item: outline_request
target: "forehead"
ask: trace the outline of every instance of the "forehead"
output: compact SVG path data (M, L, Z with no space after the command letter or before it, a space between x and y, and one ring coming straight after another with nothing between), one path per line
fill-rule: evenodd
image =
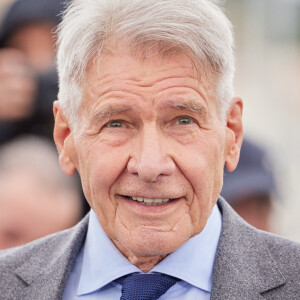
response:
M127 93L133 96L145 96L150 95L158 96L162 94L171 93L181 94L188 93L198 93L206 102L214 100L214 79L211 72L204 68L199 72L191 58L186 54L176 51L171 51L164 53L154 48L150 51L134 52L127 47L119 47L114 51L104 51L101 56L96 56L89 63L87 67L84 81L83 100L82 106L85 106L87 101L91 102L109 97L117 93Z
M109 64L111 68L108 70L112 74L122 70L122 65L126 71L135 71L139 78L153 72L154 69L158 69L159 65L166 69L173 66L176 67L181 67L187 71L182 73L182 76L193 74L194 77L201 81L213 81L215 74L208 63L201 62L191 53L187 51L186 52L171 44L156 43L148 45L147 44L135 47L129 45L127 40L122 39L119 41L110 40L103 48L100 55L94 56L88 63L86 71L86 75L92 71L98 70L98 75L103 76L107 75L107 70L105 67Z
M190 76L197 77L196 71L191 60L183 54L172 54L168 56L163 56L158 53L154 53L144 56L139 53L134 53L124 50L119 50L115 52L104 52L101 57L95 57L88 65L86 72L86 78L88 83L92 83L88 80L101 79L105 77L109 80L114 78L125 77L140 81L150 82L152 78L159 79L156 75L172 73L180 68L180 77Z

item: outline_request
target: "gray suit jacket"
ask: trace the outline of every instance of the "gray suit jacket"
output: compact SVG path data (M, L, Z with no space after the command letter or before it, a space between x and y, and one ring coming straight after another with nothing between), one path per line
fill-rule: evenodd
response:
M241 219L223 199L219 199L218 204L223 216L222 234L221 235L214 267L211 299L216 300L270 299L275 300L300 300L300 244L289 241L274 235L256 230ZM61 298L71 270L86 236L88 216L77 225L71 229L46 237L23 246L6 250L0 252L0 300L56 300Z

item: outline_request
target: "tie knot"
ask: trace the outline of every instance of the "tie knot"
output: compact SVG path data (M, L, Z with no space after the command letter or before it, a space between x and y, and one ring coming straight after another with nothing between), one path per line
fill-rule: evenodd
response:
M165 293L172 286L178 281L178 279L164 274L159 273L147 274L133 273L123 277L117 281L122 285L122 295L120 300L156 300Z

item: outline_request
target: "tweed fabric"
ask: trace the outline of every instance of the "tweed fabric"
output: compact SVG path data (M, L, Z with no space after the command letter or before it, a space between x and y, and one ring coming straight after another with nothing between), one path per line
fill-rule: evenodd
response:
M155 300L167 292L167 290L175 284L177 280L176 278L163 274L159 273L147 274L136 273L132 273L119 279L118 281L122 286L122 295L120 300Z

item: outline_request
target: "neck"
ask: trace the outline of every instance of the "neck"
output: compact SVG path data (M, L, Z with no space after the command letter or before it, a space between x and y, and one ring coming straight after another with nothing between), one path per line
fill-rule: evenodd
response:
M147 256L140 256L136 255L123 246L118 242L117 241L113 241L115 245L119 250L130 262L131 263L136 266L142 271L146 273L150 271L156 265L168 255Z

